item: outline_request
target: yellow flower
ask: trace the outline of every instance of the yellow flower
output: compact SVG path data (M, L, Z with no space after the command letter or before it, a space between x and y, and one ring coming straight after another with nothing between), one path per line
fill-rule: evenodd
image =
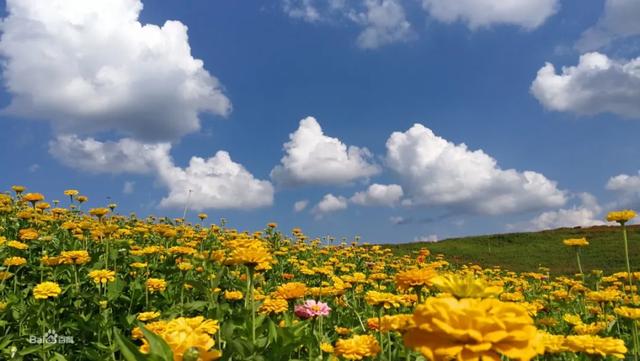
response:
M63 194L70 197L73 197L79 194L79 191L75 189L68 189L64 191Z
M142 312L137 315L137 319L144 322L152 320L157 318L161 316L160 312L152 311L148 311L150 312Z
M6 259L5 259L3 263L4 266L21 266L26 264L27 262L28 261L24 258L22 257L10 257Z
M417 350L430 360L444 360L455 359L462 360L483 359L500 360L500 354L513 359L528 360L534 357L538 352L536 348L536 338L537 332L532 319L524 308L512 303L505 303L493 298L485 299L457 299L450 297L445 298L430 298L423 304L416 307L413 317L416 327L408 330L404 336L405 344Z
M19 232L19 236L20 240L34 240L38 238L38 232L33 229L29 228L27 229L21 229Z
M48 282L43 282L35 286L33 290L33 294L35 299L45 299L58 297L62 291L60 287L57 283L46 281Z
M145 283L147 290L148 290L153 293L156 292L161 292L165 290L167 286L167 282L163 279L155 278L149 278Z
M111 211L107 208L93 208L89 210L89 214L90 214L98 218L101 218L108 214Z
M640 308L635 308L623 306L614 309L614 312L618 315L624 318L626 318L634 320L640 320Z
M13 248L20 250L23 250L28 249L28 245L24 243L16 241L9 241L8 243L7 241L7 246Z
M320 349L324 352L329 353L333 353L334 351L334 350L333 346L329 343L323 342L322 344L321 342Z
M612 356L616 358L623 359L627 351L623 340L617 339L610 337L603 337L587 335L581 335L575 336L567 336L565 340L565 344L568 349L574 352L581 352L593 355L598 355L603 357L608 356Z
M93 279L93 280L96 284L103 285L109 282L111 282L115 281L115 272L110 270L102 269L100 270L93 270L89 272L89 277Z
M543 331L539 331L538 334L539 349L539 353L542 354L547 353L552 354L565 352L570 350L565 346L565 336L561 335L554 335Z
M274 293L275 298L281 298L287 300L291 300L295 299L302 298L306 295L307 289L306 284L299 282L289 282L279 286Z
M414 287L421 287L431 285L431 282L434 277L437 276L437 272L432 267L427 267L425 268L417 268L404 271L397 273L395 277L395 281L398 287L399 288L405 290Z
M227 300L235 301L243 299L243 295L241 291L225 291L224 294L224 298Z
M36 202L44 200L44 196L42 194L38 193L26 193L22 198L22 199L35 205Z
M435 277L432 281L433 285L439 289L442 292L448 293L457 298L485 298L497 296L498 294L502 292L502 287L489 285L486 280L474 277L472 273L462 274L449 273L451 274L442 275Z
M17 193L17 194L21 194L26 188L26 187L19 185L15 185L11 187L13 191Z
M623 224L634 218L636 216L636 212L632 210L622 210L620 211L613 211L608 213L607 216L607 221L612 222L617 222L621 224Z
M190 318L181 317L164 323L153 332L159 335L169 346L173 353L175 361L181 361L188 355L199 361L208 361L215 360L222 356L218 350L213 349L215 342L211 335L215 334L219 330L218 322L214 320L208 320L201 316ZM141 352L148 353L150 349L148 342L144 339L143 344L140 348Z
M399 296L391 293L387 293L375 291L368 291L365 295L365 300L369 305L376 306L384 307L386 309L393 308L397 308L401 306L404 300Z
M78 250L76 251L65 251L61 252L60 256L62 260L62 263L67 264L74 264L79 265L88 263L91 259L87 251L83 250Z
M594 291L589 292L585 295L588 300L595 302L609 302L616 301L621 299L622 295L619 290L611 289L606 289L608 290Z
M579 325L583 323L580 317L580 316L573 314L567 314L563 315L563 320L569 324L573 326Z
M368 319L367 324L368 322L369 327L378 330L382 332L387 332L391 331L404 332L410 328L415 327L412 314L397 314L395 315L385 315L380 318L380 324L378 324L378 318L376 317Z
M563 244L567 246L581 247L589 245L589 242L585 239L587 238L577 238L573 239L567 239L563 240Z
M377 355L381 350L379 345L374 336L368 335L356 335L351 338L338 340L335 345L334 350L335 355L348 360L361 360L367 357L371 357Z
M272 298L267 297L264 300L258 311L259 313L264 314L278 314L283 313L288 311L288 302L281 298Z

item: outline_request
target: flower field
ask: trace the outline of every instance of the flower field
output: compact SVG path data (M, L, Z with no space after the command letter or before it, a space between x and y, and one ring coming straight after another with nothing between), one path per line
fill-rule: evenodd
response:
M87 208L88 198L71 189L57 195L61 200L48 202L44 195L15 186L12 192L0 195L0 359L5 360L478 360L563 360L638 359L638 323L640 319L639 272L632 273L629 255L625 224L636 215L631 211L612 212L607 219L620 225L620 250L626 254L625 272L610 274L582 268L580 250L590 246L587 238L559 240L576 254L566 262L576 266L575 277L552 277L545 268L519 273L497 268L484 269L476 265L456 266L425 248L399 257L388 249L367 244L322 242L305 236L301 230L280 231L275 223L267 225L263 231L246 232L207 222L207 214L199 214L200 222L190 225L178 219L118 215L115 203L103 208Z

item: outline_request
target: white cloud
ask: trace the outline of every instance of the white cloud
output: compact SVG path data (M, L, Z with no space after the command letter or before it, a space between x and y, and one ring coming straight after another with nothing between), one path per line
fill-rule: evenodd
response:
M224 94L220 82L205 69L201 60L193 58L188 41L187 27L179 21L167 21L161 26L139 23L139 15L143 6L140 0L7 0L8 16L3 19L0 43L0 55L4 58L2 75L7 90L13 96L6 111L25 117L49 120L57 131L64 133L81 133L111 131L145 141L159 141L174 140L200 128L198 114L202 112L225 115L231 111L231 103Z
M374 49L389 44L408 40L412 36L411 26L405 15L402 5L396 0L365 0L366 10L360 13L352 14L352 19L363 26L364 28L357 38L357 43L361 48L370 49Z
M293 208L295 212L300 212L305 209L308 205L309 201L307 200L301 200L295 202Z
M573 227L578 226L585 227L606 224L599 216L602 210L595 197L588 193L582 193L578 195L581 201L580 205L570 208L544 212L537 216L522 227L517 227L533 231L552 229L563 227Z
M439 239L437 235L433 234L425 236L422 236L414 238L413 242L421 242L434 243L439 241Z
M385 185L373 183L375 184L370 185L366 191L356 192L350 199L350 201L356 204L366 206L392 206L398 203L403 195L402 187L396 184Z
M49 142L49 153L60 162L68 167L92 173L105 173L118 174L123 173L148 174L152 172L158 158L166 158L172 146L168 143L148 144L128 138L124 138L117 141L100 141L91 137L82 138L74 134L67 134L58 136Z
M608 45L615 40L628 37L640 35L640 1L636 0L606 0L605 5L604 12L602 16L598 21L596 25L586 30L582 35L576 46L580 51L588 51L597 49Z
M175 165L170 155L171 145L167 143L147 144L126 138L115 142L101 142L92 138L82 139L74 135L72 136L61 136L50 143L50 151L52 155L70 167L95 173L134 173L154 175L161 184L168 188L169 194L161 200L160 206L167 208L183 208L189 199L190 209L200 210L212 208L237 209L246 209L267 206L273 203L274 190L270 182L257 179L241 165L232 161L228 153L224 151L218 151L215 156L205 160L199 157L192 157L187 168L182 168ZM125 183L125 194L127 188Z
M125 181L122 192L125 194L131 194L134 192L135 186L135 182L133 181Z
M413 205L444 206L468 212L492 215L523 212L561 206L566 202L565 193L557 188L556 183L539 173L531 171L520 172L513 169L502 170L495 160L481 150L470 151L465 144L455 144L435 135L431 130L420 124L416 124L405 132L394 132L386 142L387 152L386 163L400 178L402 187L409 199L402 204Z
M286 14L291 17L304 20L304 21L313 23L321 20L321 16L320 12L313 3L313 0L283 0L283 9Z
M329 193L325 195L317 205L312 209L312 213L316 214L316 218L321 218L325 214L337 211L346 209L348 207L347 198L340 196L335 196Z
M33 164L28 167L29 172L33 173L39 170L40 169L40 165L36 163Z
M158 176L160 181L168 187L170 193L160 201L160 207L167 208L182 208L188 203L190 209L201 210L212 208L237 209L244 209L268 206L273 203L274 190L270 182L257 179L241 165L232 161L228 153L224 151L218 151L215 156L207 159L192 157L187 168L176 167L168 158L158 165Z
M299 19L309 23L337 24L343 22L354 24L362 29L357 38L357 46L366 49L372 49L390 44L409 40L413 34L410 23L407 19L405 12L400 0L361 0L348 2L344 0L282 0L283 10L287 15L295 19Z
M170 143L145 144L126 137L115 142L111 141L104 142L89 138L81 138L76 135L62 135L49 142L49 152L59 161L69 167L93 173L126 173L147 174L152 172L159 159L167 158L171 147Z
M536 28L543 24L548 18L557 12L559 5L559 0L422 0L423 7L433 17L443 22L450 23L457 21L461 21L467 24L472 29L489 26L496 24L506 24L519 26L528 30Z
M617 208L636 208L640 206L640 172L636 175L621 174L610 178L606 185L606 189L613 192L618 196L612 207Z
M281 160L281 164L274 167L271 173L271 177L278 185L289 186L316 184L331 185L348 183L357 179L369 177L380 172L379 166L369 162L371 154L367 149L354 146L347 146L339 140L325 135L317 121L312 116L301 120L298 129L289 136L290 141L284 144L285 155Z
M531 86L531 91L544 107L550 110L589 115L606 112L630 118L640 118L640 57L627 61L610 59L606 55L595 52L582 55L577 66L563 67L561 73L557 74L553 64L548 63L538 71L537 76Z

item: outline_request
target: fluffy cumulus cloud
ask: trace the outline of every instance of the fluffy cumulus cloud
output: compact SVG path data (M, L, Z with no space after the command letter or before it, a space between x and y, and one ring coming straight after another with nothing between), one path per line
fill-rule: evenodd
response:
M128 173L147 174L153 172L159 160L167 158L171 147L169 143L146 144L127 138L116 141L101 142L93 138L81 138L75 135L62 135L49 142L49 151L52 156L62 163L70 167L92 173Z
M603 225L606 223L600 218L602 209L594 196L588 193L583 193L578 195L581 204L568 208L544 212L539 215L524 225L516 228L535 231L539 230L552 229L563 227L573 227L578 226L585 227L599 225Z
M507 24L519 26L526 29L533 29L539 27L551 16L557 12L559 5L559 0L454 0L422 0L423 7L431 16L443 22L449 23L459 21L466 23L472 29L489 26L496 24Z
M537 76L531 86L531 92L545 108L556 111L571 112L586 115L608 112L629 118L640 118L640 57L628 61L612 59L605 55L597 52L582 54L577 66L563 67L561 73L557 73L553 64L548 63L538 71Z
M284 186L290 186L316 184L330 185L345 184L360 178L366 178L380 172L380 167L370 162L371 154L366 148L360 148L356 146L347 146L338 139L325 135L318 122L312 116L301 120L298 129L289 136L290 141L284 144L285 155L281 160L281 164L276 166L271 172L271 178L278 184Z
M523 212L561 206L566 202L565 192L558 189L556 183L539 173L531 171L520 172L513 169L500 169L495 159L480 150L470 151L465 144L455 144L434 134L431 130L420 124L415 124L405 132L394 132L386 142L387 153L385 162L398 176L407 197L405 204L413 205L442 206L466 212L492 215Z
M608 45L618 39L636 36L640 36L640 1L636 0L606 0L603 15L594 26L585 31L576 45L579 50L586 51L594 50Z
M182 208L188 204L191 209L201 210L206 209L246 209L267 206L273 203L274 188L269 181L257 179L241 165L233 161L227 152L219 151L211 158L192 157L187 168L182 168L175 165L170 155L171 145L167 143L149 144L125 138L116 142L103 142L90 138L83 139L76 136L61 136L50 143L49 149L51 154L65 164L74 168L95 173L130 173L149 174L155 177L159 183L168 189L168 195L161 200L160 206L167 208ZM133 183L124 187L125 193L133 190Z
M616 208L626 207L637 208L640 204L640 172L635 175L621 174L610 178L606 185L606 189L613 192L617 197L615 204Z
M167 159L165 163L158 165L159 180L169 188L169 194L159 202L161 207L170 208L181 208L187 203L191 209L200 210L209 208L246 209L267 206L272 204L274 191L270 182L257 179L241 165L233 161L226 151L218 151L213 157L206 159L198 157L192 157L187 168L181 168L174 165Z
M366 10L359 13L351 14L352 19L364 27L357 39L357 43L361 48L372 49L396 42L400 42L408 40L412 35L411 25L407 19L403 8L397 0L365 0Z
M417 237L413 239L413 242L418 242L435 243L439 241L439 237L435 234L431 234L429 235Z
M368 190L357 192L350 198L350 201L356 204L366 206L393 206L399 202L403 195L403 191L401 186L396 184L384 185L374 183L368 187Z
M200 128L199 113L203 112L224 115L230 112L231 105L218 80L205 69L202 61L191 56L186 26L178 21L166 21L162 26L139 23L139 15L143 6L140 0L7 0L8 16L3 19L0 43L0 54L3 58L3 81L12 99L6 111L25 117L50 120L57 131L68 133L81 133L111 131L147 141L161 141L174 140Z
M407 18L400 0L360 0L356 1L334 0L283 0L283 10L290 17L312 23L323 23L327 24L346 23L356 25L360 30L356 42L359 47L366 49L374 49L390 44L409 40L413 34L410 23Z
M300 200L295 202L293 208L295 212L300 212L304 210L308 205L309 201L307 200Z
M316 216L316 218L320 218L326 214L349 208L348 207L348 201L345 197L341 196L335 196L329 193L324 196L313 208L312 211Z

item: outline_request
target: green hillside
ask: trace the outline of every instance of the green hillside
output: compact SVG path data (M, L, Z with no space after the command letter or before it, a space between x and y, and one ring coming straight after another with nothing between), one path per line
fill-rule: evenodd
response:
M594 269L601 269L608 273L626 270L623 242L621 228L614 226L599 226L587 228L563 228L538 232L499 234L448 239L435 243L421 242L391 245L385 245L398 254L404 254L426 247L434 254L443 253L448 261L459 264L474 263L485 267L498 266L515 271L537 271L539 266L550 267L552 274L567 274L577 272L575 254L574 250L562 244L563 239L586 237L591 244L581 250L581 258L584 271L588 272ZM640 226L628 226L631 266L636 270L640 270Z

